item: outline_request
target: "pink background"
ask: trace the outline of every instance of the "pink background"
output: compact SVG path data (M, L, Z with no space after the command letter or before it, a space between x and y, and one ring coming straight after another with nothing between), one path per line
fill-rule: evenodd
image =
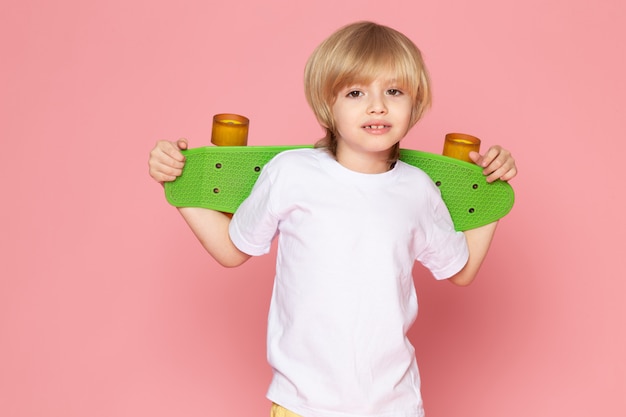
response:
M423 391L429 417L470 416L626 416L626 308L622 301L626 287L623 205L624 118L626 111L625 1L619 0L559 0L323 1L161 1L3 0L0 15L0 115L2 195L0 249L0 416L266 416L269 408L264 396L270 373L265 361L265 322L272 282L273 256L254 259L239 269L223 270L205 254L147 172L148 153L157 139L187 137L193 146L208 146L213 113L237 112L251 118L251 145L312 143L321 133L302 95L301 69L315 45L341 25L366 18L401 29L422 48L434 82L435 106L405 140L402 146L440 153L445 132L460 131L480 136L486 146L498 143L514 151L521 172L513 182L517 198L513 212L501 222L494 246L478 280L469 289L436 282L417 266L415 276L420 298L420 316L411 333L423 375Z

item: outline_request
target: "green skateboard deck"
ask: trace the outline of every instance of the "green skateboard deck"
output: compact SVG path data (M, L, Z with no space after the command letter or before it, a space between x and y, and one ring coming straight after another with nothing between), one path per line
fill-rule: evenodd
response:
M178 207L203 207L232 214L249 194L264 165L277 154L285 150L311 146L233 146L223 147L209 146L182 151L186 158L186 163L182 175L172 182L165 183L166 198L171 205ZM417 167L427 173L439 188L443 199L451 215L456 230L463 231L482 226L504 217L512 208L514 201L514 191L508 183L501 181L487 183L480 167L474 164L435 154L415 150L401 149L400 160Z

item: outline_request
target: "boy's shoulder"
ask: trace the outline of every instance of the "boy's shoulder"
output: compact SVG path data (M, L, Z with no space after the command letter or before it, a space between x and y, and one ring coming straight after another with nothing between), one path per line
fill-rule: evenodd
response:
M400 160L396 161L396 167L402 174L404 176L410 177L419 180L428 182L432 182L432 180L426 172L420 168L414 165L412 165Z
M263 168L264 173L275 182L279 180L284 182L291 183L299 178L303 178L318 174L323 163L321 161L324 151L310 147L296 147L298 148L289 149L282 151L274 156Z
M317 163L327 155L327 153L324 149L309 147L297 147L299 148L290 149L283 151L274 156L270 162L271 165L276 166L285 166L292 165L297 166L301 164L313 163Z
M276 157L296 158L301 157L307 158L316 155L324 150L321 148L316 148L311 146L305 145L300 146L295 144L294 148L288 149L281 152L276 155Z

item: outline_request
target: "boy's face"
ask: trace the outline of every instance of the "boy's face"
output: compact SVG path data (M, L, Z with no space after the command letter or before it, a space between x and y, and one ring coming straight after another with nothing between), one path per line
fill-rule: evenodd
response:
M389 150L405 136L409 128L412 108L412 100L409 94L405 93L393 78L381 77L368 84L360 84L350 85L340 90L332 107L332 111L337 132L337 158L348 156L371 158L383 156L385 160L389 157Z

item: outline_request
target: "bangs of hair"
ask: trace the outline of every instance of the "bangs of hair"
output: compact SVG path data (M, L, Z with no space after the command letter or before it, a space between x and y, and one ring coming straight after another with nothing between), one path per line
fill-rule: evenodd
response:
M418 63L422 56L416 47L411 48L412 44L408 39L397 39L403 36L377 26L364 28L368 30L348 38L342 48L345 54L341 60L335 60L333 70L328 78L333 81L326 86L330 89L326 91L328 99L334 98L341 89L352 84L368 84L383 75L396 83L398 87L402 89L414 99L418 97L421 75L424 70Z

